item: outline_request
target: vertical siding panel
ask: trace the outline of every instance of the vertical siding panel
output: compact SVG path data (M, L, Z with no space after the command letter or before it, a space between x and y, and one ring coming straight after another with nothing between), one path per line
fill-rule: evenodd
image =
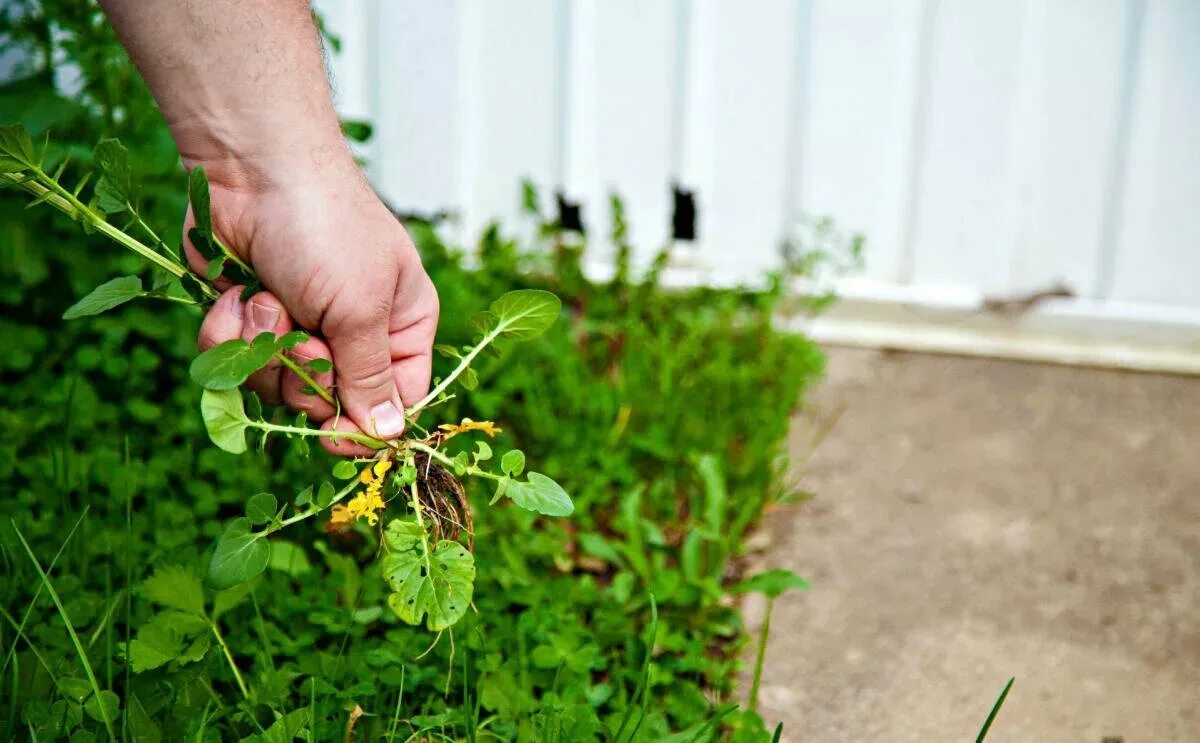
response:
M372 78L374 119L373 156L369 160L369 171L377 187L397 209L427 213L453 210L457 204L456 169L459 155L456 40L459 2L426 3L419 0L370 0L375 10L372 16Z
M646 4L631 0L609 0L577 4L573 40L577 74L573 76L569 180L585 204L584 216L591 234L592 258L606 265L614 251L608 239L611 223L609 195L614 192L623 196L636 261L643 264L666 243L669 234L672 137L671 124L675 85L676 3L664 2Z
M463 2L460 7L458 108L462 153L459 163L458 182L465 240L473 241L490 220L498 219L507 226L523 224L520 214L520 179L529 178L549 192L562 176L556 145L561 118L558 100L558 2L554 0L508 0L504 2Z
M834 216L841 228L864 233L867 238L865 275L876 280L894 280L901 272L904 224L918 92L922 3L918 0L908 0L882 5L872 0L820 0L814 4L810 36L812 43L805 125L799 161L799 186L794 206L797 213L809 216Z
M1011 224L1005 234L1015 247L1010 282L1013 290L1032 290L1060 280L1082 296L1093 294L1102 240L1105 180L1118 129L1118 96L1128 3L1117 0L1061 0L1055 3L1030 2L1018 93L1014 106L1016 119L1011 151L1017 173L1010 186Z
M1155 302L1200 306L1198 283L1200 271L1200 147L1200 5L1192 0L1153 0L1147 4L1142 49L1133 113L1123 211L1114 263L1111 298L1122 301Z
M751 4L697 2L692 62L698 68L684 126L697 128L685 153L686 167L699 191L699 245L696 260L700 268L724 282L757 278L763 270L777 264L787 180L789 115L788 106L799 9L798 0L762 0Z
M1022 18L1009 2L940 3L937 8L936 28L923 150L913 236L913 283L978 287L986 291L1004 291L1008 284L1013 246L1003 239L1008 205L1006 190L1011 178L1010 136Z

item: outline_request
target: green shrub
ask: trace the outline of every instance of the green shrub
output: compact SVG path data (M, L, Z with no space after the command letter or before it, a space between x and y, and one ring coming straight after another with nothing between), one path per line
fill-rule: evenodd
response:
M727 589L736 577L746 531L781 492L784 443L790 412L821 367L821 354L806 338L774 332L770 319L781 298L780 280L765 290L664 290L656 280L663 261L636 280L621 257L614 281L598 283L583 278L580 242L543 221L544 251L528 253L493 227L482 240L472 269L425 224L410 225L443 301L440 343L468 342L467 317L510 288L547 288L564 298L571 318L518 352L493 356L479 368L479 386L449 402L445 415L495 420L548 473L574 495L578 511L569 519L547 521L515 508L476 508L476 610L441 640L386 613L371 539L327 536L317 525L296 529L249 594L204 600L211 627L174 616L170 587L190 586L227 517L238 515L247 492L285 492L327 467L278 442L264 453L234 457L208 445L198 411L199 390L186 378L199 317L186 309L130 304L104 316L64 323L60 314L99 282L145 269L134 259L48 210L24 211L27 197L0 190L0 332L6 347L0 358L0 451L2 580L0 733L5 739L104 736L102 700L93 697L79 654L15 529L19 529L52 582L100 686L116 694L122 735L139 740L289 738L298 730L316 740L342 739L350 719L359 740L416 732L462 738L662 740L672 730L715 734L717 722L764 735L760 722L722 706L734 690L745 633ZM53 128L57 154L87 166L96 140L117 135L130 148L147 220L177 237L187 183L153 102L91 2L44 0L11 4L0 28L29 47L30 69L0 89L0 124L18 121L37 133ZM55 92L48 44L52 37L65 60L79 68L81 90L68 99ZM126 645L140 629L156 622L168 661L152 668L154 647ZM231 658L246 677L246 700L228 666ZM617 244L625 242L616 202Z

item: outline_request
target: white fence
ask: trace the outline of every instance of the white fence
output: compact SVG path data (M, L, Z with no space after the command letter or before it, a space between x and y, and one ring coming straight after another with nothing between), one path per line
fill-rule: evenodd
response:
M698 240L687 256L702 276L723 281L746 279L777 263L779 246L800 215L827 215L867 236L866 270L843 287L853 299L971 309L985 296L1031 292L1060 282L1076 296L1043 304L1036 316L1084 318L1108 339L1144 340L1148 331L1178 352L1200 344L1200 0L621 0L333 0L318 3L345 45L333 68L342 111L373 120L377 131L369 152L373 177L392 202L419 210L452 209L467 241L491 218L516 220L522 176L583 203L584 220L596 233L607 224L607 193L623 194L642 257L670 240L671 183L678 182L698 196ZM1037 331L1037 321L1008 320L1018 336Z

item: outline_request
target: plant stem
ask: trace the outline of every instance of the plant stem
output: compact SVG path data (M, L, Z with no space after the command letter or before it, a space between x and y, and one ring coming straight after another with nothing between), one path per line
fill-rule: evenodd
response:
M54 603L67 629L97 701L102 720L111 740L117 741L107 705L101 696L101 690L91 664L58 594L37 559L28 543L13 519L12 523L13 529L38 573L42 582Z
M406 445L410 448L425 453L448 467L457 467L458 465L450 458L436 449L421 442L409 440ZM501 480L506 479L504 476L495 474L482 469L476 465L472 464L466 466L466 474L473 475L495 480Z
M311 517L329 508L342 500L356 488L358 483L356 478L350 482L343 490L337 493L325 507L319 508L314 508L281 521L276 528L268 530L264 535L280 530L290 525Z
M286 367L290 370L306 384L310 386L323 400L331 405L337 406L335 399L331 393L324 387L316 382L302 367L289 357L282 350L276 352L275 357Z
M447 389L452 382L468 368L476 356L499 335L500 328L496 328L483 337L478 344L462 358L458 366L449 374L433 389L423 398L405 411L407 417L412 418Z
M141 256L155 265L177 277L190 273L187 268L163 255L109 223L41 170L37 169L31 171L38 181L24 179L20 173L0 173L0 181L18 185L38 197L42 197L49 192L46 202L68 215L78 219L102 234ZM207 297L214 299L218 296L217 292L202 282L201 286Z
M245 681L234 660L228 646L218 628L215 621L210 620L210 626L217 641L222 649L235 678L243 697L250 702L250 696Z
M768 597L766 613L760 630L759 639L748 705L750 711L757 712L757 705L760 683L765 661L765 653L767 645L773 608L774 598Z
M298 434L297 435L350 440L372 449L377 450L388 448L389 444L366 434L334 430L326 430L293 426L273 424L265 421L259 421L249 420L248 426L270 432Z

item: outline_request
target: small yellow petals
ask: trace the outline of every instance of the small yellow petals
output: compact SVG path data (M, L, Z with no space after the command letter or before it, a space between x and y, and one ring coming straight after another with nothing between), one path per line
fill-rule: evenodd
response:
M329 527L336 529L344 528L353 523L356 518L346 506L341 504L337 504L332 507L328 524Z
M331 509L329 527L336 529L348 526L360 518L365 518L370 526L375 526L379 520L378 512L387 508L381 496L385 477L392 466L392 460L378 460L372 467L363 469L359 476L359 481L366 486L364 490L358 493L344 505L338 504Z
M460 424L441 424L439 428L443 433L443 438L448 439L460 433L472 431L482 431L491 438L503 430L490 421L474 421L468 418L464 418Z

